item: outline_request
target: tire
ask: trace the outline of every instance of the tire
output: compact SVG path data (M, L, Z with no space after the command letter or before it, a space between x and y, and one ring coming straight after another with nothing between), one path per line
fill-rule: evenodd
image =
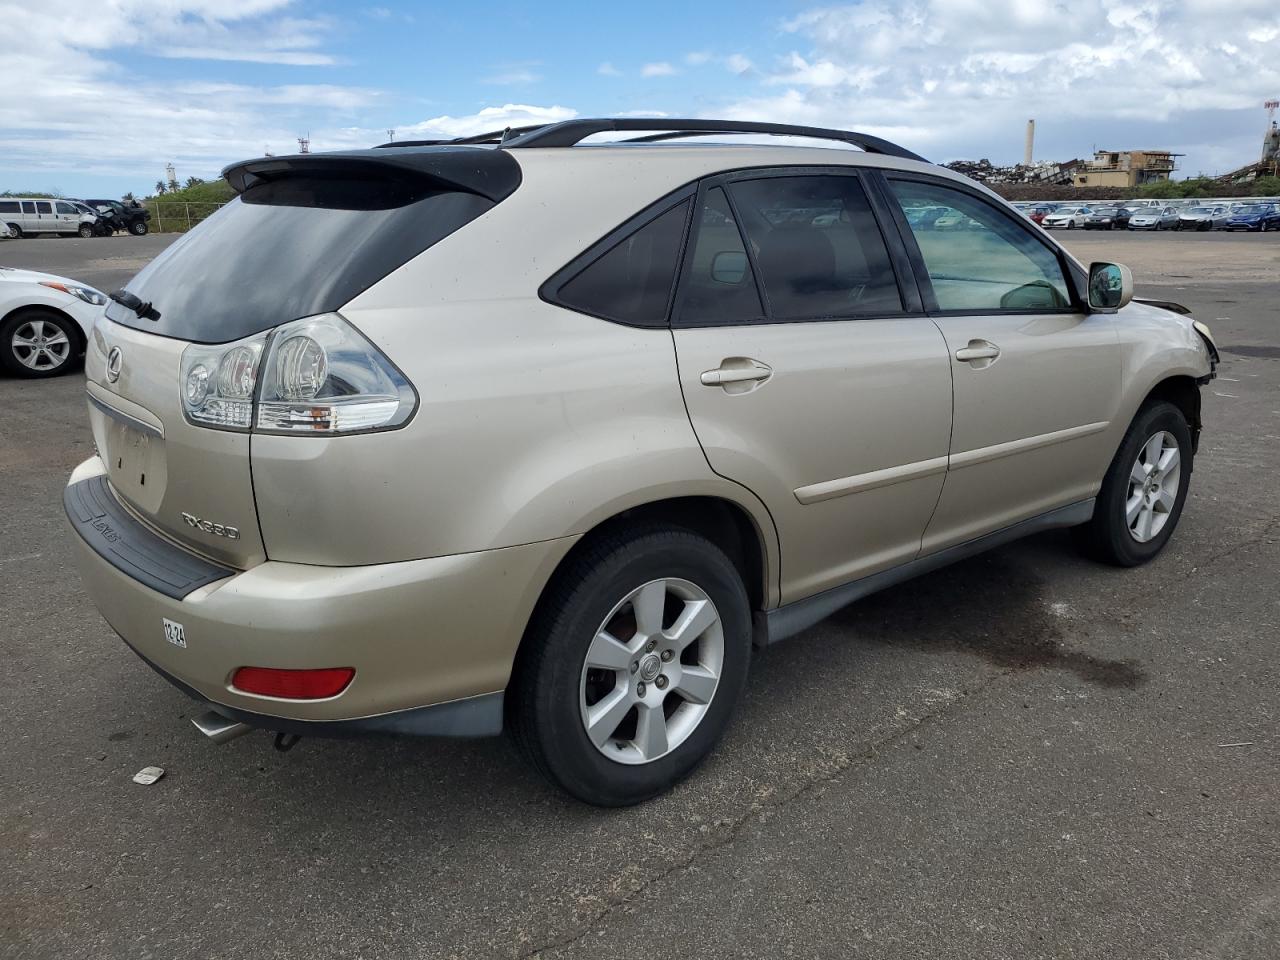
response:
M523 643L508 697L508 725L524 755L549 781L583 802L613 808L639 803L664 792L689 775L712 750L728 726L746 682L751 651L751 622L748 598L739 573L724 552L701 535L676 527L653 526L606 536L585 549L556 575L539 605ZM681 650L674 627L697 608L703 610ZM600 717L589 736L588 718L593 712ZM686 689L707 699L700 703L683 695ZM588 654L608 667L589 667ZM599 637L606 629L622 643Z
M0 327L0 367L14 376L25 378L44 378L60 375L74 368L80 349L79 331L74 321L56 311L41 309L29 309L9 317ZM17 340L34 340L43 338L39 347L25 347Z
M1157 401L1143 407L1132 422L1107 472L1096 502L1092 520L1072 530L1077 544L1089 557L1118 566L1131 567L1146 563L1161 551L1177 526L1189 488L1193 463L1191 430L1181 410L1169 402ZM1139 476L1149 478L1152 472L1144 465L1153 461L1162 464L1151 487L1145 479L1139 486ZM1151 497L1142 497L1145 490L1150 490ZM1144 527L1148 514L1153 521ZM1136 512L1133 497L1138 497Z
M21 239L24 237L24 233L19 225L14 223L8 224L12 239Z
M149 231L149 227L147 222L143 220L136 220L129 225L129 232L136 236L145 236Z
M94 227L89 224L81 224L78 230L78 235L82 238L88 239L93 237L95 232Z
M1074 221L1070 220L1066 225L1066 229L1070 230L1075 228Z

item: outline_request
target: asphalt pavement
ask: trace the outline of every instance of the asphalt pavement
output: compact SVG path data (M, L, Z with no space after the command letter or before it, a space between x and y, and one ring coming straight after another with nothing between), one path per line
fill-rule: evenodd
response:
M16 958L171 958L854 957L983 960L1049 958L1275 960L1280 954L1280 686L1275 657L1280 609L1280 236L1097 234L1061 237L1083 259L1116 259L1134 265L1140 294L1182 301L1213 326L1225 360L1204 395L1205 430L1184 517L1167 550L1149 566L1122 572L1078 558L1063 532L1041 535L889 590L757 655L741 713L718 753L673 793L633 810L598 811L562 797L526 769L506 741L306 741L283 755L260 733L215 748L189 725L193 705L130 654L89 604L71 564L60 494L70 468L91 454L80 374L41 383L0 378L0 591L6 610L0 634L0 956ZM0 264L42 268L112 290L168 242L166 237L0 242ZM163 780L141 787L130 778L147 764L165 768Z

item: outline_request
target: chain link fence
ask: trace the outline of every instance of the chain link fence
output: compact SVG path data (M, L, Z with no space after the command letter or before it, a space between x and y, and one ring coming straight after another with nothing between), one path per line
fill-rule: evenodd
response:
M152 231L164 233L184 233L226 204L224 202L213 202L149 201L146 208L151 212L150 227Z

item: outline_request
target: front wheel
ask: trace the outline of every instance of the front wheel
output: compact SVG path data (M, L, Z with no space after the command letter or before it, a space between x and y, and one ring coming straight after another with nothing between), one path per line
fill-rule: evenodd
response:
M664 792L688 775L711 751L729 724L746 680L751 649L749 602L738 570L716 545L696 533L678 528L654 527L606 538L589 547L557 575L532 622L513 676L508 718L518 744L536 768L553 783L586 803L610 807L636 804Z
M40 378L54 376L66 372L74 365L77 342L73 321L61 314L48 310L32 309L13 316L0 326L0 366L12 375L28 378Z
M89 224L81 224L78 229L79 237L87 239L93 237L95 232L93 226Z
M136 236L142 236L147 234L149 229L147 222L140 220L130 223L129 232Z
M1092 520L1072 530L1078 545L1091 557L1120 566L1136 566L1147 562L1162 550L1177 526L1189 488L1193 458L1191 430L1181 409L1163 400L1143 407L1130 426L1109 468L1097 498Z

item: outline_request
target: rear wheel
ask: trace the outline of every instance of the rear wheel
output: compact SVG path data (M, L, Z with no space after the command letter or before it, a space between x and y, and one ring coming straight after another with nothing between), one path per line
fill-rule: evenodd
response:
M11 236L14 239L21 239L24 235L20 226L15 223L10 223L8 224Z
M741 578L729 558L709 540L680 528L653 527L637 533L608 536L586 550L556 577L532 622L512 685L509 714L514 737L530 760L550 781L584 802L604 806L628 806L662 793L689 774L712 749L728 725L745 683L751 649L749 604Z
M53 376L66 372L74 363L78 342L73 321L60 314L45 310L30 310L9 318L0 328L0 366L13 375L28 378L40 378Z
M1091 521L1072 530L1078 545L1093 558L1121 566L1136 566L1148 561L1161 551L1177 526L1189 488L1193 460L1191 431L1181 410L1164 401L1146 405L1133 420L1106 474Z

